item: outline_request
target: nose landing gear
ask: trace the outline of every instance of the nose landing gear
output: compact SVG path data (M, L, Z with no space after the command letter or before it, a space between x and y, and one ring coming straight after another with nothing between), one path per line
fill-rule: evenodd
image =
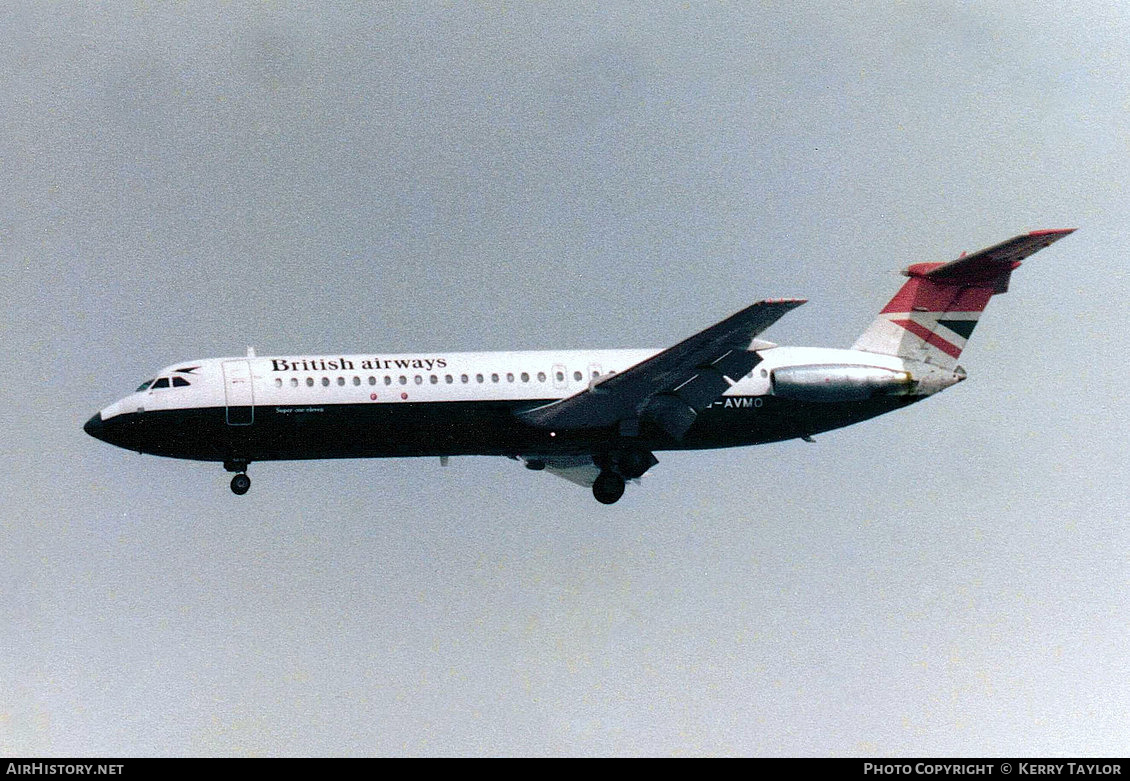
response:
M246 461L234 461L224 461L224 467L227 471L239 473L232 478L230 485L232 492L237 495L243 495L247 493L252 482L246 473L248 465Z
M230 486L233 493L237 495L243 495L247 493L251 485L251 481L247 474L243 473L239 473L232 478Z

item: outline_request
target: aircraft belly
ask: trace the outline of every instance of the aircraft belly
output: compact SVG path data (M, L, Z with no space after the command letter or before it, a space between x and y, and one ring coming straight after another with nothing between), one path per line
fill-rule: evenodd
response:
M252 425L228 425L228 410L222 407L155 411L114 417L115 430L106 439L124 448L156 455L206 461L242 460L247 461L451 455L501 455L599 452L618 442L614 430L552 433L523 424L514 417L512 402L434 402L394 404L255 406ZM858 402L834 403L800 402L768 396L723 398L702 411L681 441L645 426L637 441L642 448L658 451L741 446L801 437L849 425L912 403L917 397L887 397Z
M114 443L150 454L199 460L241 460L248 461L446 455L509 455L536 450L540 452L575 449L577 444L563 435L559 442L547 432L520 424L512 415L512 402L432 402L428 403L332 405L255 406L252 425L227 425L228 411L223 408L169 410L146 412L126 441Z

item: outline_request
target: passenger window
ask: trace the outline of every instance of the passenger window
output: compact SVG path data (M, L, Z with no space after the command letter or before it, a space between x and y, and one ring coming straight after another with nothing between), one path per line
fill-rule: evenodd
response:
M499 382L499 376L497 373L493 373L492 372L491 377L492 382L497 383Z
M306 384L309 388L314 386L314 378L312 377L307 377L306 380Z
M361 380L359 376L354 376L353 379L353 384L354 386L358 386L361 384Z
M282 378L275 378L275 386L281 388L283 384ZM180 384L187 385L188 383L183 381L178 378L174 378L174 386ZM180 381L178 384L178 380Z
M446 384L451 384L453 383L453 379L452 375L448 374L449 375L445 375L445 380Z
M406 376L402 375L400 376L399 377L399 384L404 385L406 385L408 381Z
M297 378L291 378L291 379L290 383L292 387L298 387L299 383Z
M543 372L539 372L537 376L539 382L545 382L546 380L546 374Z
M369 376L368 379L368 383L371 387L372 386L376 384L376 380L375 376Z
M421 375L415 375L414 379L415 383L415 384L419 385L423 383L423 379Z
M582 373L579 371L575 371L574 374L574 380L579 382L582 378Z
M340 386L344 386L345 384L345 380L344 378L339 376L337 379L337 385Z
M514 381L514 377L513 373L507 373L507 381L511 383L515 382Z
M480 384L484 382L484 376L481 374L476 374L476 381Z
M327 387L330 385L330 381L328 377L323 377L322 379L322 383L323 387Z
M524 372L522 372L520 376L522 382L525 383L529 381L529 377L528 373Z
M169 382L168 378L163 377L158 379L152 384L151 389L156 389L169 388Z
M387 386L392 384L392 380L391 376L386 375L384 378L384 384Z
M469 378L467 374L462 374L461 377L461 383L466 384L469 382Z
M437 384L438 382L438 377L434 374L429 376L429 380L431 384Z

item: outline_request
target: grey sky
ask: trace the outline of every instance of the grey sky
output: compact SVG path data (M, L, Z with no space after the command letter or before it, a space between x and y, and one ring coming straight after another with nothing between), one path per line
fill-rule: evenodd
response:
M8 360L0 475L0 754L126 754L1125 754L1130 721L1125 384L1130 106L1130 11L1122 4L942 3L610 5L557 5L9 4L0 23L0 280ZM1027 229L1080 227L1015 273L1010 294L994 300L962 360L972 379L925 404L817 439L742 450L670 455L614 508L598 506L587 491L500 459L253 464L251 494L235 498L220 467L130 454L84 436L81 422L163 365L193 357L265 353L667 346L758 298L797 295L811 300L765 334L786 344L849 345L899 285L898 268L984 247Z

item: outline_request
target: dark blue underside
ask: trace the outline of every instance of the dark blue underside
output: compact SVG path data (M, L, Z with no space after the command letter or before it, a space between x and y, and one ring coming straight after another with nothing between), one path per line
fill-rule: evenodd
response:
M206 408L122 414L87 430L96 437L131 450L170 457L210 461L245 461L455 455L541 455L602 452L627 445L654 451L715 448L758 444L810 435L858 422L910 404L918 397L887 397L858 402L827 404L796 402L772 397L730 398L703 411L682 440L675 440L645 424L638 437L623 440L615 430L552 433L520 424L513 416L514 409L537 406L538 402L455 402L336 405L305 407ZM228 421L253 421L246 425L231 425Z

